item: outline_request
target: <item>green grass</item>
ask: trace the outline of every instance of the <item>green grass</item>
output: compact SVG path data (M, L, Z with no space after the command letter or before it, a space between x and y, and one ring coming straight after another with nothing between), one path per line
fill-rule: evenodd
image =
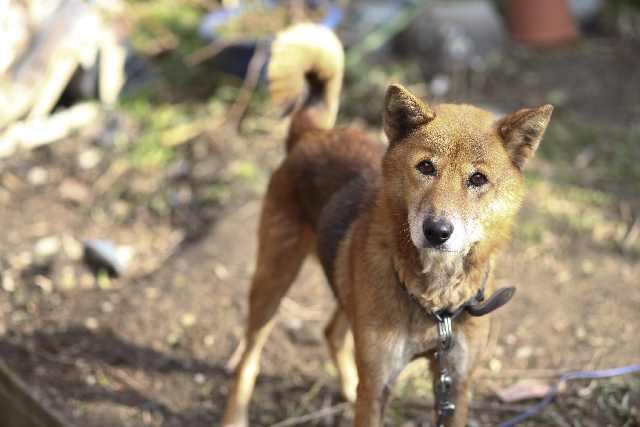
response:
M624 193L637 193L640 189L640 152L638 144L640 140L640 128L625 128L608 126L603 124L597 124L580 117L570 116L561 116L551 122L537 155L555 164L562 166L564 170L575 176L572 180L568 173L561 178L575 185L618 190ZM584 180L585 174L589 174L589 180Z
M602 249L617 251L632 224L633 214L625 216L622 211L625 205L630 212L637 212L640 207L640 152L638 145L640 138L640 129L616 127L595 123L576 116L560 115L552 120L534 160L526 173L528 198L522 213L518 219L514 235L515 239L529 243L541 243L546 235L570 237L578 242ZM639 250L640 246L636 241L632 249Z
M161 75L175 86L187 87L198 80L197 68L189 67L183 64L182 58L186 55L207 44L198 37L196 30L199 22L206 10L195 2L181 1L153 0L140 1L128 0L137 16L139 23L130 38L133 45L139 52L151 52L160 44L164 44L168 47L176 47L167 60L157 61Z

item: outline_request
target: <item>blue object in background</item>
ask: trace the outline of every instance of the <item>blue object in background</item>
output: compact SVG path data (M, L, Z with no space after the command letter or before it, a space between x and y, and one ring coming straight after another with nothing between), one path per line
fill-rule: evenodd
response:
M254 41L239 41L224 49L215 56L214 61L218 69L226 73L232 74L244 79L247 72L248 65L255 52L257 46L258 40ZM243 11L243 7L239 7L231 9L218 9L204 16L198 27L198 35L204 40L210 42L217 40L216 28L223 24ZM343 10L341 6L328 2L321 2L308 0L307 5L314 7L327 7L327 13L325 17L317 23L331 29L335 29L342 18ZM260 76L262 82L266 82L267 60L262 68ZM270 4L275 7L279 2L275 1Z

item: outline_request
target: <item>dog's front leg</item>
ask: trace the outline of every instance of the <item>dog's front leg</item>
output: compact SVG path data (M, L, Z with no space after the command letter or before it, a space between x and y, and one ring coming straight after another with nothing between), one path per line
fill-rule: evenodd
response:
M373 333L361 333L353 338L356 340L356 362L359 381L357 389L357 396L355 406L354 427L380 427L384 425L384 418L386 407L391 390L397 377L409 360L404 356L403 343L398 343L388 337L384 337L373 331Z
M354 422L354 427L380 427L384 425L384 415L391 387L383 382L363 380L361 379L357 388L357 398L354 407L355 411Z

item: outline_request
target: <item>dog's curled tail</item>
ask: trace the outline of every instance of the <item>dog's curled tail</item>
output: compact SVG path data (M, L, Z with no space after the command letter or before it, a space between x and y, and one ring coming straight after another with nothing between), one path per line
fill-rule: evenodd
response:
M302 123L310 118L314 125L321 128L329 129L333 127L337 114L344 67L344 54L342 45L337 37L330 29L314 24L298 24L279 33L271 48L271 57L268 69L269 86L272 100L279 103L295 105L305 90L305 80L307 84L307 94L301 105L294 113L292 128L310 126Z

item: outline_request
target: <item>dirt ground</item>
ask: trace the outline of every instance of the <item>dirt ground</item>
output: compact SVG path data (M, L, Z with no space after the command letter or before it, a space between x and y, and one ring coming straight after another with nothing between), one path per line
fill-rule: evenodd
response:
M75 426L212 426L221 418L230 379L224 365L238 343L246 313L246 296L253 267L260 200L268 175L282 158L282 123L267 135L234 136L215 128L179 148L167 169L141 172L118 160L122 138L135 141L137 129L133 119L116 113L72 138L0 161L0 265L4 275L0 292L0 356L43 402ZM590 178L583 164L554 162L541 155L528 168L534 187L521 212L521 221L545 230L537 240L528 240L520 233L505 251L496 272L497 286L516 284L515 299L493 315L491 340L476 378L469 426L490 426L513 417L537 399L509 404L498 401L495 392L525 377L552 383L563 373L576 370L605 369L638 363L640 352L640 267L638 246L628 234L640 212L640 198L633 185ZM640 45L598 38L579 48L558 53L513 55L508 62L517 69L498 69L468 91L464 98L508 111L545 103L551 90L561 90L565 96L553 119L582 121L627 129L640 126ZM320 334L334 302L316 261L311 258L282 306L278 325L267 344L250 412L253 425L267 425L341 403L334 371ZM640 414L640 374L608 380L570 382L544 414L521 425L598 426L638 426ZM603 207L606 223L620 224L630 246L625 251L565 228L565 224L548 221L553 191L567 181L588 188L594 184L616 204ZM430 386L419 365L412 365L397 387L388 412L388 425L427 426L430 419ZM131 250L130 269L123 278L96 277L81 259L81 240L103 238ZM348 409L302 425L348 425ZM379 141L379 128L365 128ZM587 216L591 211L580 209L572 215Z

